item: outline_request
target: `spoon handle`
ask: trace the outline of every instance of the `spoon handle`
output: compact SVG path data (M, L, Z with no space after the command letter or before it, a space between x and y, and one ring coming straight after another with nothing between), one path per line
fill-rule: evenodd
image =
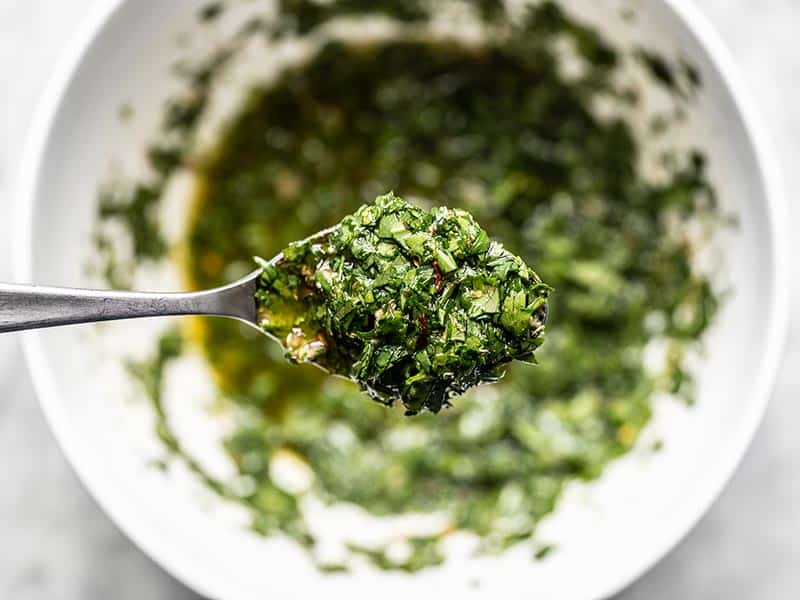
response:
M209 315L235 318L252 324L256 321L255 290L255 279L250 276L231 285L207 291L188 293L149 293L78 289L8 284L0 284L0 333L84 323L150 317L185 315Z

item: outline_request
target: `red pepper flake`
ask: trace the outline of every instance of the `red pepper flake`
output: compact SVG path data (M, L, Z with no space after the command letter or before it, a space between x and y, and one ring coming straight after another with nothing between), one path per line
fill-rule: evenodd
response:
M437 293L441 292L443 285L443 278L438 262L434 260L433 262L433 266L435 274L435 285Z
M427 318L425 314L421 313L419 318L420 324L421 334L417 342L417 349L424 347L427 342L428 337L429 333L429 326Z

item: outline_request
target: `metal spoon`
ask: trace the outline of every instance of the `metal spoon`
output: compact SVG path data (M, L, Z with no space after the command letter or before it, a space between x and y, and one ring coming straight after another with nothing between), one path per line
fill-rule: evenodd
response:
M63 288L0 283L0 333L55 327L67 325L151 317L180 316L214 316L235 319L254 327L269 337L276 339L263 330L259 324L257 304L255 299L256 281L263 270L257 269L241 279L226 286L204 291L188 293L175 293L155 292L151 293ZM314 234L306 240L321 244L336 228L330 227ZM279 267L284 255L279 254L268 262Z
M205 315L232 318L246 323L259 329L255 297L256 281L261 272L260 268L236 282L216 289L191 293L152 293L94 290L8 284L0 284L0 333L86 323L139 318L187 315Z

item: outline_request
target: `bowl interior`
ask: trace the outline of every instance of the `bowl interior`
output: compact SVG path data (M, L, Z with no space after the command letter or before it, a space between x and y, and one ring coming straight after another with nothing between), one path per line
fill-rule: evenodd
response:
M102 346L86 328L70 328L31 334L25 344L44 408L73 465L107 511L128 534L166 568L199 591L214 597L257 598L269 593L304 596L316 592L399 597L412 593L433 598L445 590L468 596L491 592L522 598L534 590L539 597L602 597L624 586L666 552L707 508L739 459L761 415L779 342L776 330L783 316L775 309L782 284L776 254L775 207L756 146L731 88L707 47L667 2L651 2L633 25L621 23L616 2L599 3L577 0L566 4L620 43L642 42L669 55L685 57L700 68L705 87L691 119L711 160L711 174L725 209L738 215L739 226L721 238L726 279L734 288L708 340L706 357L698 358L699 402L691 410L666 402L658 405L649 435L665 440L665 450L647 459L633 455L614 464L599 483L568 490L568 507L543 526L564 544L550 560L533 564L525 551L496 560L450 560L445 566L410 577L369 571L354 577L332 577L319 574L300 550L284 539L265 540L206 511L209 499L161 476L146 463L156 441L131 443L131 427L149 432L148 408L124 393L121 369L105 360L116 349ZM30 157L29 217L18 275L38 283L76 285L86 281L85 264L90 251L98 185L116 169L129 174L141 169L142 149L157 126L163 100L174 86L169 65L201 36L191 25L202 0L177 3L105 2L90 21L71 65L66 68ZM158 324L118 324L119 339L128 339L133 353L158 331ZM133 120L121 122L117 113L128 102L136 108ZM472 587L464 569L482 578L481 588Z

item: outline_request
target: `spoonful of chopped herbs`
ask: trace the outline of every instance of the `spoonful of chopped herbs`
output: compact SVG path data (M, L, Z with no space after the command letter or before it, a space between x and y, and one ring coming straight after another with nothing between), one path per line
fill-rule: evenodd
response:
M270 261L256 259L260 268L229 286L193 293L149 293L106 291L0 284L0 333L82 323L160 316L204 315L234 318L258 328L282 344L290 362L315 364L331 373L354 380L375 400L386 405L402 402L409 416L427 410L436 413L453 397L478 384L494 382L502 375L503 366L514 360L534 362L534 352L542 343L550 288L523 261L492 240L467 212L440 207L425 212L390 193L361 208L337 225L291 245Z
M534 351L542 344L550 289L523 261L492 240L468 212L440 207L425 211L390 193L361 208L331 229L289 246L274 261L259 260L263 271L257 282L258 321L263 330L284 343L290 361L313 363L328 371L354 380L375 400L388 405L401 400L409 416L425 410L437 413L451 398L476 385L499 380L504 365L514 360L534 362Z

